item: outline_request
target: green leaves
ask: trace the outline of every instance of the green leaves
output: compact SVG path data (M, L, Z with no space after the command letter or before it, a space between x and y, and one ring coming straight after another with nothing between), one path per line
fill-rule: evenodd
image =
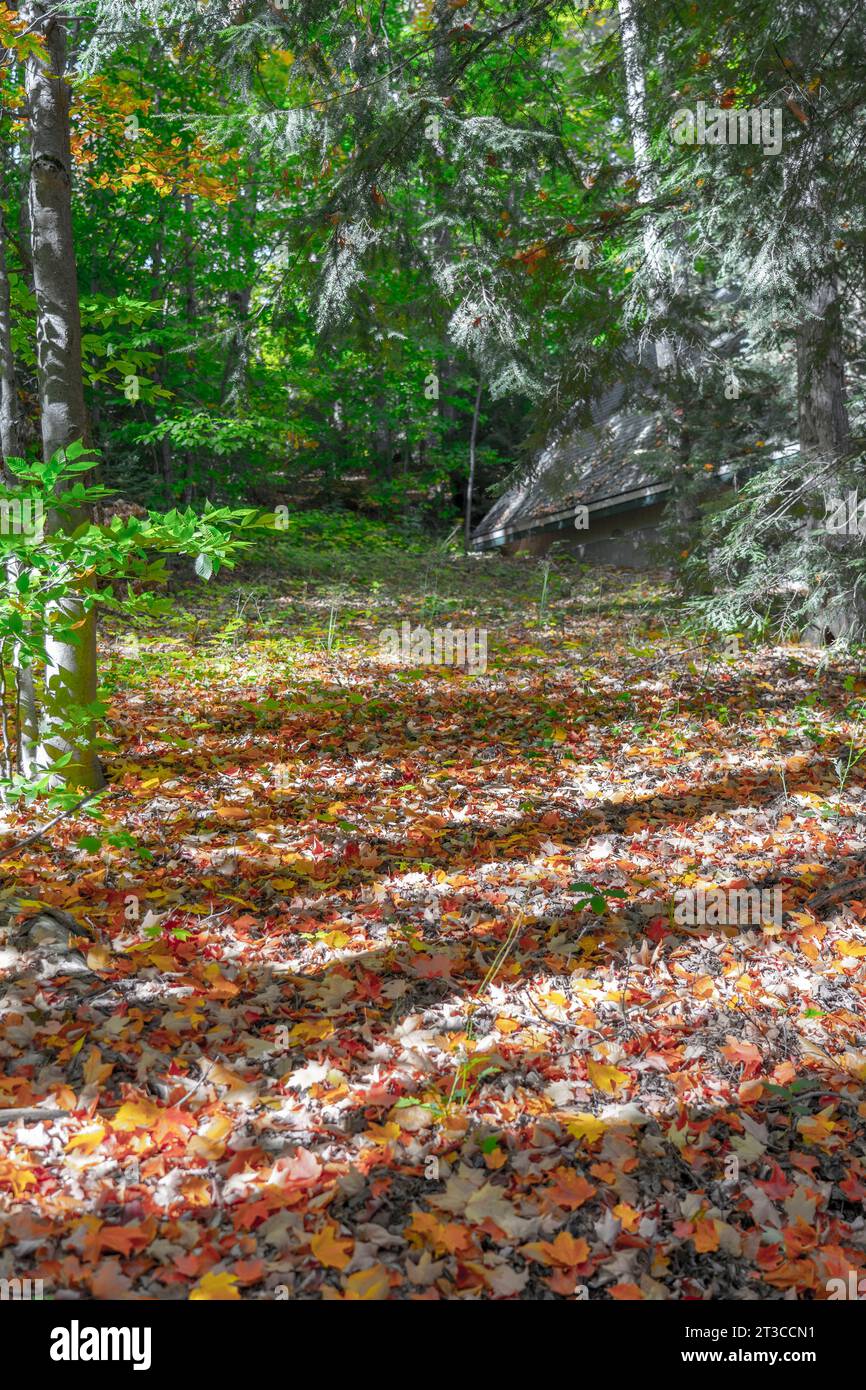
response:
M485 1137L479 1144L482 1153L489 1155L495 1151L502 1136L498 1132Z
M14 475L38 484L44 494L53 494L59 482L67 480L77 474L92 470L98 461L99 451L87 448L82 441L74 441L64 449L58 450L47 462L40 460L29 462L23 459L11 458L6 460L7 466Z
M144 516L116 516L101 525L87 519L90 506L112 495L111 490L86 478L100 456L78 440L46 462L9 459L10 471L23 482L21 488L0 488L0 554L20 556L13 584L0 586L0 643L9 638L16 646L20 659L34 668L38 682L45 664L48 639L80 647L82 615L98 606L141 619L165 611L165 602L141 587L162 584L167 574L159 552L191 555L196 575L206 580L232 562L262 525L262 514L255 509L205 505L201 513L190 507ZM86 739L105 714L104 706L94 701L86 706L70 704L53 726ZM82 521L73 530L62 528L65 514ZM52 764L55 770L64 764L59 758ZM51 515L52 526L42 524Z
M599 887L585 882L576 882L569 885L569 891L577 892L582 895L574 904L576 910L581 910L589 906L596 913L600 915L608 910L608 898L627 898L627 894L623 889Z

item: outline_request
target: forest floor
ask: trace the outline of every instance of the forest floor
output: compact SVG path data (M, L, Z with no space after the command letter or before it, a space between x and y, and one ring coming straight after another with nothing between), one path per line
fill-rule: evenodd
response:
M99 827L81 811L18 852L13 846L42 822L35 811L7 818L0 846L0 1276L43 1278L46 1293L65 1298L540 1299L827 1298L829 1281L866 1265L866 1021L866 799L859 755L865 687L859 665L800 647L740 644L740 653L678 635L676 605L661 579L592 573L563 561L545 584L537 563L392 554L300 561L185 591L186 617L149 636L103 635L113 740L104 757L114 791ZM403 623L487 629L487 671L383 663L378 634ZM674 893L715 887L781 889L782 918L741 926L679 922ZM51 906L58 931L14 933ZM625 894L585 905L581 882Z

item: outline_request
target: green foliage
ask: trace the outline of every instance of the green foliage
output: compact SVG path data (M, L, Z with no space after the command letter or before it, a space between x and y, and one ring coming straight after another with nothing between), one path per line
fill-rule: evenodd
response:
M596 886L586 882L576 882L569 885L570 891L575 892L580 895L575 902L574 907L578 912L588 906L597 914L602 914L608 910L608 898L627 898L627 893L621 889Z
M298 513L288 519L287 537L293 544L330 549L360 548L384 552L393 549L405 550L410 541L392 527L349 513L325 513L312 510ZM419 538L413 545L420 553L423 545Z
M110 497L110 489L87 479L97 459L78 441L43 463L8 458L5 466L21 485L0 487L0 557L13 581L0 589L0 666L14 658L17 668L32 668L39 678L47 661L47 639L78 646L82 615L98 609L138 620L156 618L170 609L170 601L156 592L168 577L164 558L170 554L189 556L195 574L204 580L234 564L257 530L274 524L272 519L251 508L214 507L207 502L199 512L190 507L159 513L116 515L100 524L89 519L89 509ZM63 733L77 733L105 715L100 702L83 706L70 704L63 710ZM16 779L14 794L44 790L61 762L31 787Z
M754 535L724 510L719 467L733 461L744 478L797 433L797 344L815 287L831 277L849 297L864 294L861 39L826 0L800 5L753 0L739 13L695 7L685 20L671 0L637 6L653 177L638 176L617 6L540 4L311 0L283 6L268 0L77 0L75 237L81 286L87 402L109 485L148 508L200 506L203 499L356 514L449 533L463 505L475 386L481 378L476 516L547 433L581 420L610 384L623 383L626 403L655 412L662 436L640 459L672 484L667 550L689 562L685 582L726 588L731 621L774 621L779 604L750 603L772 580L778 538L761 529L759 489L745 488L739 501L757 508ZM778 158L747 144L678 145L670 130L675 111L701 102L781 111L784 140ZM37 433L33 314L26 246L10 234L13 341L32 448ZM855 322L840 329L854 433L865 426L862 357ZM834 556L820 568L797 569L823 601L837 592ZM676 368L656 371L646 349L663 336L675 347ZM732 528L742 550L718 560L718 527ZM14 176L5 191L7 227L21 225ZM721 623L727 600L720 594L706 612ZM856 582L856 565L843 573L843 598ZM805 618L783 601L786 623Z
M746 480L740 491L703 518L703 532L685 570L694 595L688 606L694 625L726 632L742 629L759 635L772 630L784 636L808 633L822 640L859 638L866 626L866 561L861 530L834 530L834 516L843 506L847 525L849 492L856 497L861 488L866 452L861 442L841 459L812 460L807 473L795 451L775 459Z

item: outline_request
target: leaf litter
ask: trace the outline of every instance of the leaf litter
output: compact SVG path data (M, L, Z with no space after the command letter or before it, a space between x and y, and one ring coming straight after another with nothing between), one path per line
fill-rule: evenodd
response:
M401 618L394 595L356 601L337 645L298 629L264 582L242 632L222 641L230 590L217 586L198 618L214 635L190 652L161 640L130 663L105 639L114 670L111 835L76 815L0 866L0 1275L37 1278L66 1298L536 1299L827 1298L828 1283L866 1265L864 776L853 758L865 685L858 664L796 647L744 646L736 661L709 647L698 659L672 628L676 606L657 579L579 576L542 619L528 603L523 577L479 617L469 580L448 621L491 625L487 672L382 665L376 633ZM744 926L679 923L675 892L780 888L783 918ZM32 827L21 814L4 837L13 845Z

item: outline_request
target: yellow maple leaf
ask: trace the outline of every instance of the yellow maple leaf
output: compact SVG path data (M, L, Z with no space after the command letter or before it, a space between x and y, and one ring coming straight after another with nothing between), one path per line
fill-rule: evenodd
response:
M839 1128L838 1123L829 1118L835 1107L831 1104L814 1116L801 1117L797 1123L797 1130L808 1143L824 1147L835 1129Z
M640 1220L640 1213L628 1204L620 1203L613 1208L613 1215L617 1217L626 1231L632 1232L636 1230Z
M596 1142L605 1132L607 1128L606 1123L590 1113L581 1112L567 1121L567 1128L570 1135L577 1140L586 1139L591 1143Z
M102 1062L101 1054L98 1048L92 1047L83 1066L83 1075L85 1083L89 1085L100 1085L110 1076L113 1070L113 1064L107 1064Z
M226 1145L223 1141L230 1132L233 1126L233 1122L230 1118L223 1116L215 1117L202 1134L193 1138L189 1146L191 1152L210 1161L215 1161L224 1155Z
M383 1124L372 1123L365 1132L375 1143L386 1144L399 1139L402 1133L401 1126L395 1122L390 1120Z
M628 1075L612 1065L589 1060L587 1064L587 1070L590 1081L596 1088L608 1094L613 1094L630 1079Z
M354 1243L351 1239L342 1239L338 1237L337 1227L330 1223L324 1230L313 1235L310 1243L313 1255L322 1265L339 1270L344 1270L351 1260Z
M17 1199L28 1187L37 1186L37 1180L34 1174L29 1170L17 1167L11 1162L1 1162L0 1167L0 1181L10 1183L14 1195Z
M192 1289L189 1295L189 1301L240 1301L240 1294L237 1287L237 1276L227 1271L217 1273L210 1272L204 1275Z
M209 1079L216 1084L226 1086L233 1090L244 1090L251 1084L236 1071L220 1063L215 1063L211 1068L208 1074Z
M345 1299L352 1301L376 1301L386 1299L389 1291L389 1283L386 1269L380 1264L375 1264L367 1269L348 1276L344 1281Z
M159 1113L159 1107L155 1104L146 1100L127 1102L121 1106L112 1122L112 1127L117 1130L124 1131L132 1131L139 1128L146 1128L153 1124Z
M323 1040L331 1036L335 1030L333 1024L325 1020L315 1022L307 1022L296 1024L289 1033L289 1042L297 1041L303 1042Z
M17 1170L12 1174L11 1183L14 1195L16 1198L20 1197L27 1188L33 1186L37 1186L37 1180L35 1175L29 1170Z
M540 994L541 999L559 1007L567 1007L568 1003L567 997L559 991L555 990L548 991L550 992Z
M87 954L86 961L89 968L94 971L100 971L105 970L110 966L112 958L111 951L104 945L100 944L96 944L89 949Z
M345 932L338 930L320 933L318 940L332 949L343 949L351 944L351 937Z
M99 1147L105 1138L107 1132L104 1126L98 1125L82 1131L72 1137L65 1146L65 1152L71 1152L77 1149L82 1149L85 1153L89 1154Z

